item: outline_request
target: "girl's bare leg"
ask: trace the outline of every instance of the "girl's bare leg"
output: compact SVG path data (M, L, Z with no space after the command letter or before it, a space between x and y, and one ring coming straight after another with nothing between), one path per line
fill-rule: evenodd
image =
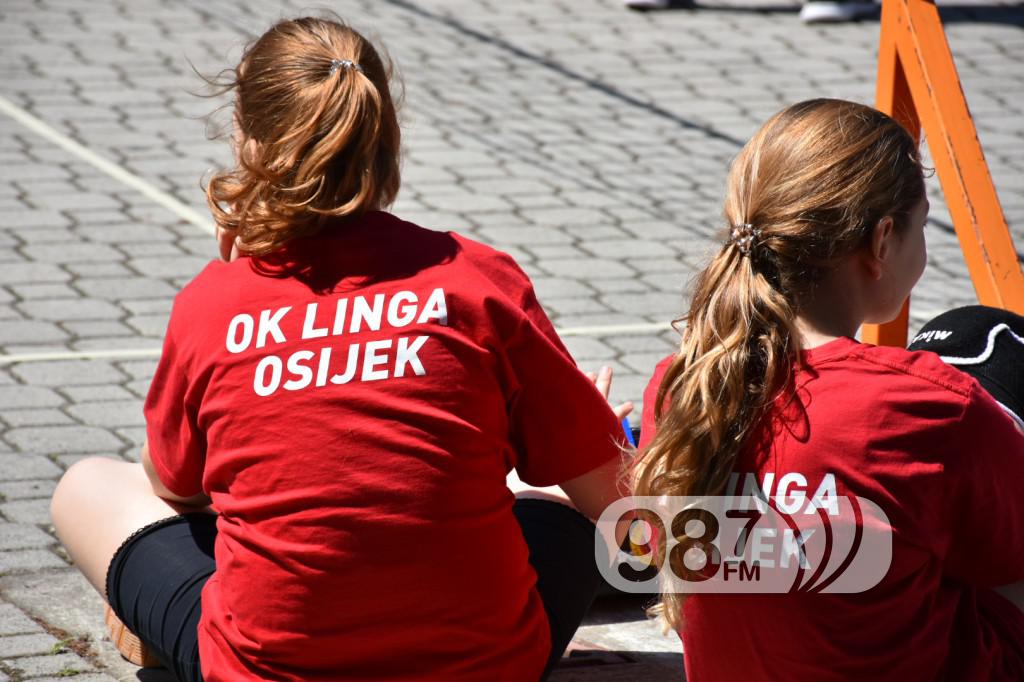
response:
M575 507L563 490L559 486L537 487L527 484L520 480L515 469L506 476L506 485L513 494L518 498L544 499L560 503L575 509Z
M98 592L106 598L106 572L114 553L133 532L152 522L182 513L203 510L170 503L156 495L141 464L100 457L92 457L79 461L70 467L59 482L51 501L51 515L59 538L78 568Z

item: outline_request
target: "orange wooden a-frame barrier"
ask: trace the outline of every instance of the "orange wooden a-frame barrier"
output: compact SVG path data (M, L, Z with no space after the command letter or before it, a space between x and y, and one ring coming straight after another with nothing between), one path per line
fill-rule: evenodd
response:
M876 98L876 108L892 116L917 137L924 133L979 302L1024 314L1024 275L980 145L936 6L932 0L883 0ZM865 325L862 330L862 341L884 345L906 345L909 315L909 299L898 318L882 325Z

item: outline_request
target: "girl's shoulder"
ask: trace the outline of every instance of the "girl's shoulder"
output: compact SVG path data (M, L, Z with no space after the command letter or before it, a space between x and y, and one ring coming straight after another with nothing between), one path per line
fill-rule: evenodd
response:
M851 363L859 364L864 372L894 381L914 385L922 389L930 388L941 394L946 393L964 400L968 399L972 394L975 381L971 376L947 364L935 353L928 351L911 351L901 347L879 346L863 343L857 343L850 350L849 359Z
M510 278L523 282L529 282L529 277L515 259L510 254L453 231L449 233L459 246L460 252L468 263L490 277Z

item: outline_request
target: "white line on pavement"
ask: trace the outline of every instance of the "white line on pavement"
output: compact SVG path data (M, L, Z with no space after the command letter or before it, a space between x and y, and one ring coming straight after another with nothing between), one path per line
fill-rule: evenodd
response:
M211 234L215 231L211 220L200 213L142 179L58 131L46 123L26 112L0 95L0 111L40 136L83 160L115 180L137 191L149 199L167 209L183 220Z
M647 332L659 332L671 329L671 325L666 322L661 323L643 323L572 327L555 329L561 337L571 336L600 336L623 335Z
M150 348L148 349L122 349L44 352L7 355L0 355L0 365L31 362L73 360L104 359L156 358L160 356L161 348Z

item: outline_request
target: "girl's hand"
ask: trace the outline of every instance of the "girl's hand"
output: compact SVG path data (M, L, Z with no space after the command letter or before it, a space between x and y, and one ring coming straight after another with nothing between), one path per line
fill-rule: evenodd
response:
M604 397L608 400L612 379L612 368L605 366L600 369L598 373L587 372L586 375L595 385ZM634 405L628 401L612 407L613 411L619 420L623 419L632 412Z
M220 258L226 262L231 262L238 258L240 254L235 237L234 233L224 229L220 225L216 225L216 238L219 246Z

